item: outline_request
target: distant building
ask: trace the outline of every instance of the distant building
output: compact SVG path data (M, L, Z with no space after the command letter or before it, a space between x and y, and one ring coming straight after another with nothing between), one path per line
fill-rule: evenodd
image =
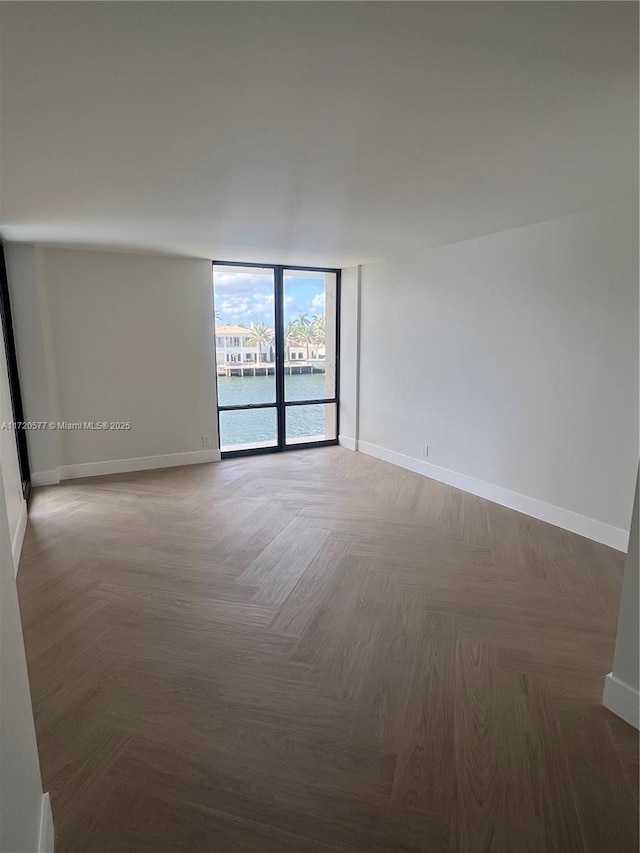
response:
M292 362L299 361L303 361L307 359L307 347L298 343L287 343L287 360ZM325 345L312 345L309 346L309 361L315 361L325 359Z
M216 362L220 366L227 364L244 364L273 363L275 359L275 346L274 342L262 345L261 352L259 347L248 343L253 337L252 328L234 325L223 325L215 327ZM316 361L325 359L325 345L310 345L308 349L305 345L287 340L286 351L286 362L306 362L308 354L309 361Z
M275 358L275 351L273 342L264 344L260 347L248 343L253 337L252 329L247 327L232 325L223 325L215 328L216 358L217 364L231 363L246 364L269 363L273 362Z

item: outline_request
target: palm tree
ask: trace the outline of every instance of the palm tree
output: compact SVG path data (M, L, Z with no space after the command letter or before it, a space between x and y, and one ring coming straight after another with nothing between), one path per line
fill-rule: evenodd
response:
M290 361L291 356L290 351L292 343L298 343L298 327L296 321L291 320L287 324L285 331L285 360Z
M309 361L310 350L310 346L324 342L324 318L319 315L310 320L308 314L304 313L288 323L285 332L285 338L288 344L292 343L304 346L306 349L306 360Z
M313 318L312 324L316 337L316 342L319 346L325 344L326 334L326 319L325 315L315 315Z
M270 345L273 339L273 334L272 330L261 323L252 326L250 335L247 339L248 346L256 346L258 349L258 363L262 363L262 347Z
M307 323L306 325L301 325L298 327L297 334L299 342L305 346L306 350L306 357L307 363L310 359L309 356L310 346L316 343L316 332L311 324Z

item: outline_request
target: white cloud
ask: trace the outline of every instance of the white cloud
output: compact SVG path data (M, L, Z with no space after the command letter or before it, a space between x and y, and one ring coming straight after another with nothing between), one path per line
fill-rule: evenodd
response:
M274 325L274 294L272 273L253 272L248 271L236 272L227 269L214 272L216 307L220 314L220 322L262 322L269 326ZM313 293L316 287L303 286L284 294L285 322L289 322L299 314L325 314L325 290Z
M216 293L220 294L235 293L244 293L256 291L261 291L265 293L272 291L273 285L273 276L270 274L256 274L227 272L223 273L214 271L214 284Z
M232 316L239 316L248 312L249 312L250 300L246 297L239 297L228 297L221 303L221 310Z
M215 272L214 288L216 309L220 312L220 322L238 322L238 320L263 322L269 325L273 325L273 311L274 299L272 275L226 272Z
M325 307L326 296L324 291L317 294L313 297L311 304L312 309L324 309Z

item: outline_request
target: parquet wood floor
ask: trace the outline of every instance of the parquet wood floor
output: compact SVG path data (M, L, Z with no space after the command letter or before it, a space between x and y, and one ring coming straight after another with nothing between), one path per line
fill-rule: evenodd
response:
M35 491L19 574L19 591L44 786L51 792L59 853L543 853L635 853L638 849L638 733L600 706L604 677L611 667L624 559L613 550L396 467L338 447L76 481Z

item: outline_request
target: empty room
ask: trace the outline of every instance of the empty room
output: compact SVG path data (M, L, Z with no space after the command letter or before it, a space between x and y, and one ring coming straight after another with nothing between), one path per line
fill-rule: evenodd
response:
M311 0L307 2L10 2L0 11L0 853L637 853L639 842L639 572L638 3L632 2L437 2Z

